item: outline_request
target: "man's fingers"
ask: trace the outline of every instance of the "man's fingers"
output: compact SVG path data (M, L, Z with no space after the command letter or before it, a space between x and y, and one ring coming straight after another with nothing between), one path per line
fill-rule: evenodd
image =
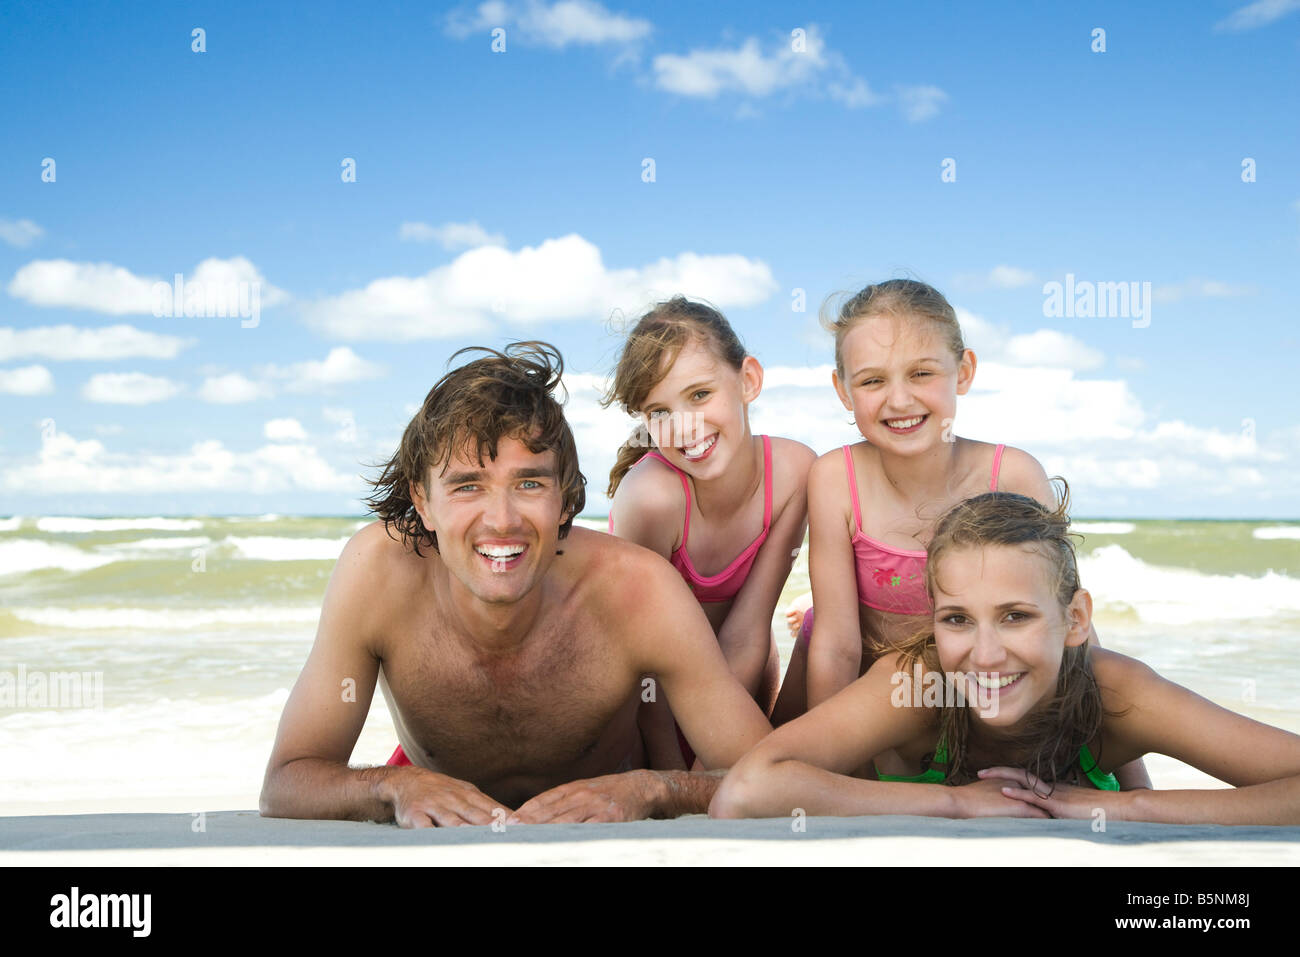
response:
M429 814L420 810L410 809L397 818L397 822L400 827L409 829L422 828L426 828L435 826L435 822Z

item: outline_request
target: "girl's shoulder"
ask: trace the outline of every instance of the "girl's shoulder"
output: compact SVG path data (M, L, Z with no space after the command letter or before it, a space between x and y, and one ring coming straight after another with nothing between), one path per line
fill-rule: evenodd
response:
M1093 674L1101 693L1104 711L1118 715L1128 710L1137 701L1142 700L1145 689L1162 680L1156 671L1140 660L1106 648L1094 647L1089 652Z
M1043 467L1033 455L1021 449L1011 446L1003 446L999 457L996 444L981 442L981 458L988 457L990 471L997 469L997 491L1013 492L1037 499L1045 505L1055 502L1055 494Z
M650 514L661 517L674 513L679 515L685 511L686 494L681 473L658 457L648 454L630 468L621 481L615 493L613 502L626 508L631 503L635 503L633 507L638 514Z
M810 471L810 482L815 479L823 482L835 476L843 477L839 484L842 488L847 482L847 467L844 450L845 446L838 446L829 451L817 456ZM878 459L878 452L865 440L847 446L853 458L855 471L861 472L864 464L869 466L872 461Z
M810 470L817 457L816 453L808 446L796 440L770 435L774 488L774 495L783 500L788 500L807 488Z

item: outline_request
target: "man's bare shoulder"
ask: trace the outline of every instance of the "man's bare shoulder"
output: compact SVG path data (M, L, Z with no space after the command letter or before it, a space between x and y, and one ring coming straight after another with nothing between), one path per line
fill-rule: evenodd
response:
M425 575L430 559L436 559L436 553L430 545L421 545L421 554L417 555L413 547L402 542L400 534L396 529L386 527L382 521L374 521L356 532L345 545L339 557L333 577L349 592L377 598L412 586Z
M579 586L587 600L604 613L642 618L647 609L678 598L694 604L694 598L676 570L662 556L647 548L617 536L575 526L558 546L574 559L574 574L580 577Z

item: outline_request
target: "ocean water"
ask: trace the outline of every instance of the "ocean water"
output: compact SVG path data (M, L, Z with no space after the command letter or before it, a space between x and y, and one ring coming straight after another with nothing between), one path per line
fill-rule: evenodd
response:
M367 522L358 517L262 517L120 518L0 517L0 672L35 689L55 673L84 675L76 695L65 686L56 707L34 695L0 708L0 804L246 795L255 800L284 701L311 647L323 592L335 560L349 537ZM1082 582L1094 595L1097 628L1103 644L1143 659L1166 676L1212 700L1271 724L1300 732L1300 522L1107 521L1077 523ZM376 695L352 763L382 764L396 744L383 696ZM1157 787L1193 783L1173 761L1148 760ZM808 590L805 548L786 586L781 605ZM781 628L780 652L788 658L791 644ZM603 530L603 519L579 523Z

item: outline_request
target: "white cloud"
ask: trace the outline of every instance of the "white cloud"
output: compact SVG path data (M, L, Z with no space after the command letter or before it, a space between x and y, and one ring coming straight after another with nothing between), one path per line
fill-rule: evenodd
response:
M125 324L99 328L90 328L62 325L17 329L9 327L0 328L0 360L33 356L62 361L77 360L111 360L127 358L173 358L182 350L193 344L195 340L147 332Z
M1300 8L1300 0L1256 0L1251 3L1236 10L1225 19L1216 24L1215 29L1221 31L1239 32L1254 29L1271 23Z
M685 55L661 54L652 60L657 84L661 89L684 96L713 99L722 93L732 92L754 97L762 97L812 81L828 64L822 39L815 30L809 30L804 52L793 51L789 42L780 43L771 54L765 54L756 38L750 37L737 49L696 49Z
M899 87L897 95L901 109L908 122L917 123L930 118L939 112L940 105L948 100L948 95L941 89L932 85Z
M511 3L492 0L478 5L473 14L454 10L446 19L446 31L453 36L463 38L475 33L486 33L497 27L513 27L507 34L508 40L517 37L527 44L545 45L558 49L571 45L628 45L648 37L653 30L651 22L612 12L593 0L563 0L550 4L533 0Z
M323 360L312 360L295 363L288 366L267 366L264 371L268 378L285 380L284 390L290 392L306 392L327 389L332 386L378 377L383 373L383 366L364 359L348 347L334 347Z
M1242 284L1235 285L1219 281L1200 278L1192 278L1181 282L1155 286L1152 292L1152 300L1160 302L1173 302L1188 298L1224 298L1245 296L1254 294L1256 290L1253 286Z
M99 440L80 440L56 430L44 438L39 453L30 460L8 465L0 479L0 484L9 491L31 494L132 494L208 490L258 494L289 490L361 492L362 484L358 477L336 471L311 445L277 443L246 452L229 451L219 440L195 442L188 451L177 454L137 454L111 453Z
M1055 330L1041 329L1032 333L1013 336L1006 342L1003 354L1007 361L1019 365L1046 365L1084 371L1101 367L1105 361L1103 353L1086 345L1078 339Z
M948 95L934 85L897 86L893 97L874 92L866 80L854 74L841 54L829 49L820 31L814 26L804 27L803 48L796 51L794 38L787 36L774 41L765 52L759 40L751 36L734 48L697 48L685 54L660 54L651 61L657 87L682 96L711 99L727 94L761 98L788 91L826 96L853 110L894 102L910 122L920 122L936 114Z
M44 230L38 225L30 220L25 219L14 221L15 220L0 219L0 239L12 246L19 247L26 247L38 239L44 234Z
M391 277L374 280L363 289L353 290L305 306L306 323L324 334L337 338L399 341L486 333L499 318L519 323L554 320L605 318L615 309L637 314L654 300L685 292L724 308L757 304L776 291L777 285L767 264L738 255L703 255L687 252L635 268L611 269L604 265L599 249L579 235L573 234L514 251L488 245L464 252L449 263L418 277Z
M488 245L495 246L502 246L506 244L505 237L499 234L489 234L476 220L468 223L447 223L436 227L420 222L405 222L401 225L399 235L402 241L427 242L436 241L444 248L450 250Z
M349 444L354 444L359 441L356 420L351 410L325 407L322 411L322 415L325 420L339 427L333 437L338 441Z
M168 379L137 372L127 373L104 373L93 375L82 388L82 395L87 401L106 403L139 405L168 400L183 390L180 385Z
M88 263L59 259L33 261L20 268L6 288L10 295L38 306L83 309L116 315L134 314L153 315L156 307L153 292L154 284L161 282L171 287L175 277L143 277L110 263ZM206 258L189 274L183 274L187 290L192 282L210 290L225 290L231 283L258 282L260 306L269 307L289 298L286 293L268 283L252 263L244 257L237 256L227 260Z
M0 394L23 395L35 395L48 394L54 392L54 384L52 375L45 367L38 365L8 369L0 369Z
M1011 335L1007 326L995 324L958 306L955 310L966 346L975 352L982 368L984 363L991 362L1007 365L1052 367L1076 371L1086 371L1100 367L1105 361L1104 354L1073 336L1051 329L1041 329L1032 333Z
M988 281L990 285L1000 288L1016 288L1030 284L1035 281L1035 275L1031 271L1008 265L998 265L991 270L988 276Z
M256 382L237 372L206 377L198 392L199 398L207 402L217 404L238 404L272 396L273 391L268 384Z
M268 439L274 441L306 441L307 434L298 420L291 418L280 418L267 421L264 426L264 436Z
M112 314L150 314L152 310L152 286L155 279L138 277L125 268L108 263L81 263L59 259L34 261L20 268L6 288L9 295L39 306L80 308Z
M764 390L789 386L805 388L831 388L831 377L836 368L830 363L818 366L810 367L765 366L763 386Z
M1032 271L1006 264L999 264L985 273L966 272L956 275L955 281L959 288L981 290L993 288L1004 289L1019 288L1036 282L1036 276Z

